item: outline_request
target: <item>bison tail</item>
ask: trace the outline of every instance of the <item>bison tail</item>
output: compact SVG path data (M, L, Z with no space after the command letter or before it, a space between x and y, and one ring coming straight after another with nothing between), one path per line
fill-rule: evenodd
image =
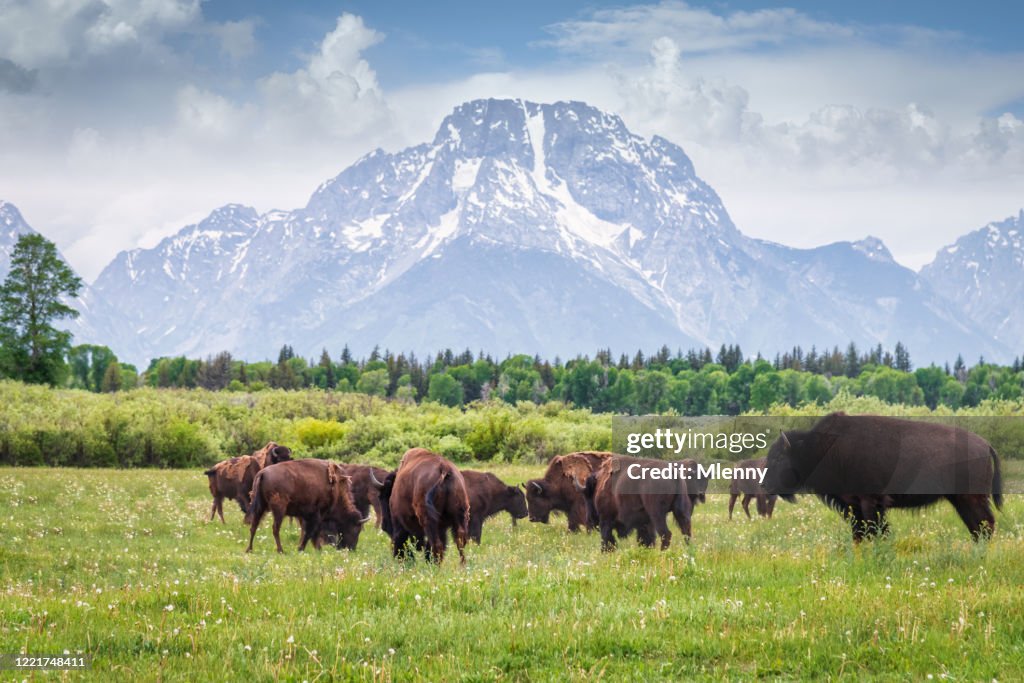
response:
M425 496L425 506L428 517L431 521L436 522L440 521L441 514L436 505L435 499L438 492L447 490L445 484L448 477L446 472L442 472L440 476L433 486L428 490Z
M999 458L993 447L990 447L990 454L992 459L993 465L992 497L997 509L1002 510L1003 498L1001 468Z

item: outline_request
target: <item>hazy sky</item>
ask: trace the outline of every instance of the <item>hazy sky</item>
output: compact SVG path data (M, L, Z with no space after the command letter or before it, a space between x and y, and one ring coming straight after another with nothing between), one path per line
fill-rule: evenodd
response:
M717 189L741 231L801 247L876 234L902 263L917 268L955 237L1024 208L1024 11L1018 3L851 2L730 2L621 5L567 2L300 3L207 0L0 0L0 197L17 205L33 227L56 240L74 267L90 281L119 250L152 244L224 203L239 202L264 210L301 207L317 185L378 145L392 151L430 138L446 112L465 100L489 96L581 100L617 112L638 135L660 134L684 146L701 176Z

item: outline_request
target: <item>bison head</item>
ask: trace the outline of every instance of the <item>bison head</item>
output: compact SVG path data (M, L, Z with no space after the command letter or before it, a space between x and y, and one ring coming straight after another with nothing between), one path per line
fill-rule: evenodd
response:
M334 544L340 549L355 550L362 527L370 517L363 518L354 504L351 491L351 477L345 474L343 468L336 463L331 462L328 467L328 484L331 489L332 506L329 513L323 521L322 528L323 533L330 538L334 538Z
M282 462L291 460L291 449L285 446L278 445L274 444L268 451L267 458L268 464L276 464Z
M770 495L778 495L788 502L793 503L796 499L794 494L802 485L807 478L801 474L794 451L794 446L786 432L781 432L779 438L771 445L767 458L767 468L763 483L764 488Z
M505 508L512 517L513 521L524 518L528 516L528 509L526 497L521 489L510 485L506 490L506 501Z
M550 515L553 508L553 502L549 494L547 481L540 479L534 479L526 482L524 486L529 518L531 522L549 523Z

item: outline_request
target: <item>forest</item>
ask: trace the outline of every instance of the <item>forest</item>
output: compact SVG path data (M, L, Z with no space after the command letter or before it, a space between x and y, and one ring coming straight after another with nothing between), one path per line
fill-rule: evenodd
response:
M65 386L99 392L125 390L141 386L157 388L204 388L212 391L259 392L268 389L294 390L315 388L392 399L405 403L432 402L455 408L481 400L498 400L507 403L560 401L601 413L642 414L673 412L680 415L734 415L749 411L762 411L779 404L795 407L805 403L825 403L842 393L873 397L892 404L949 408L974 407L989 399L1018 400L1024 391L1024 364L1019 357L1009 366L988 363L982 358L969 367L960 356L952 365L912 368L909 351L899 342L891 353L879 345L863 353L852 342L845 350L805 351L799 346L770 360L761 356L745 357L738 345L722 346L716 354L708 348L671 352L666 345L654 353L614 356L609 349L565 361L515 354L499 360L483 352L446 350L420 360L416 355L374 349L368 358L354 359L346 346L336 359L325 349L318 360L297 356L290 345L282 346L276 361L244 362L224 352L201 359L178 357L153 359L143 373L120 363L107 346L78 346L70 349Z

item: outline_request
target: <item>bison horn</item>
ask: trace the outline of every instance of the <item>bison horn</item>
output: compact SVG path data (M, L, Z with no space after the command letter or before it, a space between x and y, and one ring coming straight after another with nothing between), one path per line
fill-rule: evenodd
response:
M377 488L382 488L384 485L384 483L378 480L375 476L372 467L369 470L370 477L374 486Z
M361 525L367 523L370 519L371 518L368 514L368 516L360 520L359 523Z
M784 431L780 433L780 438L785 449L789 450L791 447L790 441Z
M532 484L535 487L539 493L543 493L543 487L538 483L534 481L532 481L528 483Z
M581 485L576 477L573 477L573 483L576 489L580 491L584 491L586 487L583 485Z

